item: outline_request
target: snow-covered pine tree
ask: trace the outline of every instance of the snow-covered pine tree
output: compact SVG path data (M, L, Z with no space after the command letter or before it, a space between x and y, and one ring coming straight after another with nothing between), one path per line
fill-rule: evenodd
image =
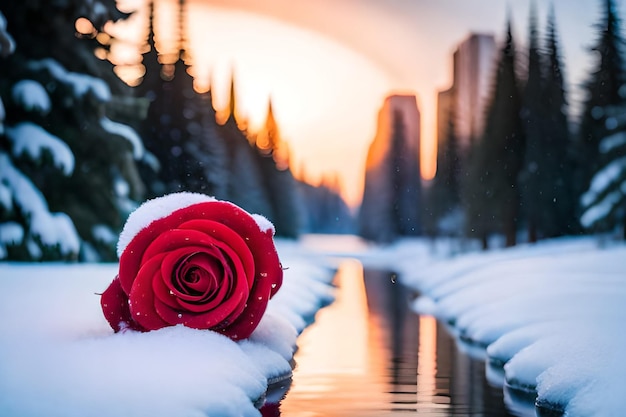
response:
M615 129L608 120L607 110L613 111L623 105L626 95L626 90L624 86L626 81L626 70L623 53L624 39L621 33L621 24L614 0L602 0L602 15L596 27L598 34L598 39L592 49L596 58L593 69L585 85L586 93L576 146L576 160L578 169L575 176L576 195L580 195L590 188L591 179L601 168L601 159L605 158L600 153L600 142Z
M611 231L618 227L624 228L623 233L626 239L626 77L623 51L624 39L621 33L620 21L613 0L605 0L602 20L597 26L600 31L599 42L593 50L599 53L599 62L587 85L588 95L581 130L584 155L586 162L590 157L591 169L588 185L580 200L583 211L580 219L582 226L591 231Z
M143 144L132 128L107 118L106 107L115 95L131 93L115 75L109 63L94 57L95 35L107 21L124 17L116 8L113 0L90 1L70 0L56 2L40 1L4 2L0 8L7 18L7 28L15 40L16 50L0 65L0 96L6 108L1 150L3 154L0 172L4 189L1 222L15 232L21 227L21 236L14 233L10 245L4 245L4 258L28 260L80 259L93 260L112 260L116 258L115 249L116 237L128 214L142 198L143 186L137 174L135 161L143 156ZM78 39L74 27L80 17L86 34L91 40Z
M600 168L592 178L589 188L581 197L581 204L584 209L581 219L581 223L586 229L594 231L612 231L619 227L622 227L622 235L626 240L626 103L619 107L608 107L604 109L608 134L599 142L599 154Z

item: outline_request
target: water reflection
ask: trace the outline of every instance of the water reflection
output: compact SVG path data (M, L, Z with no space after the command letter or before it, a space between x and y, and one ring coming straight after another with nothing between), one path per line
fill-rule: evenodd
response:
M387 271L363 270L359 261L349 260L341 264L336 280L339 290L335 302L318 313L315 323L304 332L298 340L299 350L295 358L297 363L292 384L289 392L276 411L287 417L338 416L395 416L409 412L425 416L508 416L503 403L501 388L490 387L486 382L483 363L468 356L460 351L447 331L430 316L418 316L407 307L413 294L399 283L394 283L393 275Z

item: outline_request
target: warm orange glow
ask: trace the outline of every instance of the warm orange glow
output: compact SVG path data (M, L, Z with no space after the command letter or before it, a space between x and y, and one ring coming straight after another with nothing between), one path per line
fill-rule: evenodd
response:
M103 60L107 59L108 53L105 48L97 48L93 51L95 55L98 59ZM118 75L119 77L123 79L124 78ZM116 69L117 68L114 68L114 72Z
M298 342L306 351L298 352L298 366L299 372L307 374L316 373L353 373L359 375L365 375L368 367L368 312L367 301L363 279L363 272L361 264L357 261L349 260L342 263L337 275L335 283L342 288L341 292L342 297L330 306L320 311L316 319L316 323L304 332ZM323 390L332 390L338 387L326 386ZM334 322L329 326L328 320ZM298 390L296 385L293 390Z
M418 353L419 359L417 373L417 385L418 389L417 396L417 404L428 404L429 408L440 402L434 399L438 394L436 382L437 370L437 322L435 318L431 316L420 315L419 320L419 347Z
M434 179L436 168L436 154L437 150L436 145L436 132L435 125L430 117L430 112L426 111L422 111L422 107L418 107L421 113L420 124L420 166L422 179L429 180ZM418 97L418 105L420 101L420 97Z
M281 138L289 144L291 164L295 171L300 171L297 167L306 165L307 179L320 182L323 177L337 173L345 184L344 195L353 207L360 201L363 187L363 177L367 148L375 133L376 114L390 86L387 76L370 61L335 42L318 34L275 20L244 12L197 5L190 3L189 8L190 49L193 56L193 72L197 79L197 88L204 88L211 83L215 107L219 109L227 106L231 74L235 74L238 120L246 120L248 128L254 132L259 130L265 122L268 100L271 95L275 119L281 131ZM211 43L207 39L218 40Z
M128 85L134 86L138 85L141 80L141 78L145 73L145 67L138 65L133 66L119 66L114 68L114 71L119 78L127 80Z
M207 0L212 4L239 10L245 10L278 19L316 32L330 38L363 56L383 70L390 81L390 88L385 94L398 89L418 96L419 109L421 113L421 160L422 176L430 180L435 173L436 133L435 121L437 89L450 83L449 62L451 58L452 46L466 35L468 30L478 30L484 26L505 27L499 23L506 14L504 4L490 6L489 14L498 18L484 19L485 13L467 13L474 8L466 2L458 2L458 6L440 2L415 2L355 1L317 0L300 1L286 0ZM375 131L370 130L366 144L373 139ZM460 22L459 16L470 19L473 23ZM377 109L382 105L383 96L376 104ZM347 188L352 187L352 182L347 178Z
M400 112L404 128L403 133L407 152L418 157L418 150L416 145L420 134L420 126L421 122L414 94L397 92L387 97L378 114L377 130L377 134L375 139L370 147L366 164L367 172L374 171L380 168L383 161L393 150L391 141L394 134L396 113Z
M235 75L238 120L245 123L250 132L258 132L265 122L268 101L271 96L276 121L281 131L281 137L289 146L291 167L295 173L306 171L307 180L319 183L330 176L339 175L343 195L351 206L357 206L362 196L367 150L376 132L377 113L387 95L397 87L387 66L378 64L343 43L339 43L323 34L265 16L233 9L211 6L199 1L187 1L184 17L187 33L179 34L178 0L162 0L155 3L156 45L166 62L174 62L181 37L185 42L183 46L189 53L192 74L196 79L196 88L200 91L212 90L215 107L219 110L227 107L231 75ZM120 33L134 33L137 44L119 42L112 45L111 59L117 64L127 66L126 74L137 74L137 47L145 37L146 14L143 10L131 17L132 22L123 22L107 29L112 35L119 38ZM430 178L434 173L432 124L425 120L423 124L421 147L423 177ZM368 33L371 27L351 27L354 32ZM124 7L130 10L139 0L126 0ZM299 6L295 3L290 8L296 11ZM129 52L134 47L134 59Z
M92 23L87 19L83 17L81 17L76 20L75 24L75 28L78 33L82 35L91 36L95 34L96 30Z
M298 339L299 349L295 357L297 377L286 398L281 403L281 409L284 415L302 416L323 415L337 415L337 404L332 398L368 398L372 404L384 404L389 402L392 395L384 391L385 381L377 379L376 375L384 374L384 370L387 365L386 354L380 342L382 338L379 334L373 335L368 332L376 326L371 326L363 277L363 268L357 260L346 260L340 266L336 280L340 288L338 296L334 303L318 312L315 323L308 327ZM371 411L371 405L366 402L353 403L352 408L364 412ZM378 371L373 372L371 366L381 367ZM371 343L373 336L377 342Z
M423 140L421 143L421 174L423 179L428 180L432 180L436 173L436 164L437 154L436 139L437 135L435 130L432 126L425 126L423 129L424 132L429 127L429 135L425 135L426 138L430 138L432 140Z

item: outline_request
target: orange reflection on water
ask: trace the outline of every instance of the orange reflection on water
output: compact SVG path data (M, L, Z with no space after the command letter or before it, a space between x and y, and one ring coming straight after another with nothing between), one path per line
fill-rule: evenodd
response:
M419 341L418 354L419 360L417 370L417 402L418 408L427 408L431 410L434 408L448 409L450 406L450 399L448 395L443 395L437 387L438 363L437 350L438 352L437 335L437 322L435 318L431 316L419 316Z
M300 373L317 374L332 372L334 373L363 374L367 372L367 305L365 291L362 279L362 265L356 261L346 261L341 265L335 280L336 284L342 288L335 303L320 312L316 319L316 323L307 330L298 341L302 348L298 353L298 368ZM327 321L332 321L332 325L328 325Z
M339 287L336 300L332 305L321 310L316 317L316 322L301 335L298 341L300 348L295 357L297 363L293 384L287 396L281 403L281 415L293 417L366 415L381 416L380 412L375 409L388 401L390 395L385 392L385 381L376 379L375 375L381 375L380 369L376 370L371 369L372 365L384 367L386 357L380 343L373 343L368 322L369 314L361 264L355 260L347 260L341 264L335 282ZM346 404L351 406L346 410Z
M335 417L384 417L414 415L425 417L441 417L463 415L509 416L502 399L501 387L490 387L485 379L484 362L472 358L459 349L452 335L431 316L420 316L410 309L410 303L415 294L396 280L396 275L389 271L370 269L364 271L359 261L349 260L340 265L336 283L339 287L335 303L321 310L315 321L298 340L299 350L294 357L297 363L290 392L274 411L278 411L283 417L310 417L314 416Z

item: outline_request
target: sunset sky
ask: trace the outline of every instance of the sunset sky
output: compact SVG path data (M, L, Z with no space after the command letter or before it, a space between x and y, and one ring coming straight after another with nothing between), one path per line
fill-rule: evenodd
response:
M216 107L225 106L231 71L235 73L239 117L248 119L252 130L264 121L270 96L279 127L292 152L292 168L298 176L304 168L308 179L315 180L337 174L342 181L344 195L352 206L360 202L367 149L374 136L377 113L386 95L396 92L416 94L422 119L422 166L424 177L431 177L434 172L436 91L450 87L452 55L457 44L471 32L493 33L500 42L504 31L507 14L512 16L515 40L520 51L526 44L529 1L479 0L263 0L189 0L189 50L193 53L191 61L200 86L206 87L210 80ZM539 15L539 26L542 34L550 3L555 8L567 79L570 84L570 100L575 107L580 97L579 86L590 69L591 55L588 50L595 40L593 25L600 16L600 0L552 0L535 0ZM123 7L141 0L123 0L118 3ZM616 0L624 17L624 1ZM163 15L176 20L171 10Z

